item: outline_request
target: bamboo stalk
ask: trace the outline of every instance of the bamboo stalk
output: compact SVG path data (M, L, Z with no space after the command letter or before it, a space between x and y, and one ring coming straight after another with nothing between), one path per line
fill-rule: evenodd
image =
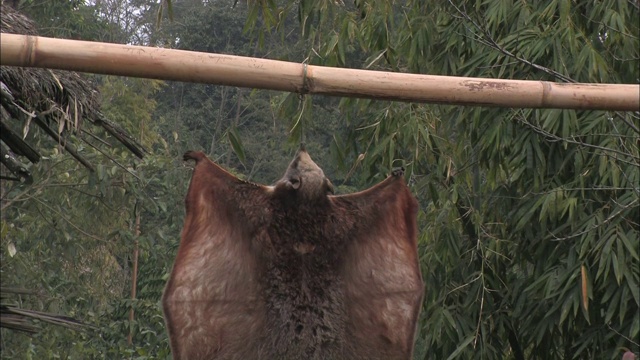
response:
M135 312L133 303L136 299L137 291L138 265L139 251L140 221L140 213L138 208L138 204L136 202L135 211L135 235L133 257L132 283L131 288L131 297L132 303L129 314L129 332L127 340L129 346L131 346L133 342L133 322L135 318Z
M506 80L410 74L315 66L296 63L255 58L148 47L60 39L3 33L0 37L0 65L38 67L116 75L204 83L305 93L431 103L521 108L550 108L640 111L640 84L577 84L519 80Z

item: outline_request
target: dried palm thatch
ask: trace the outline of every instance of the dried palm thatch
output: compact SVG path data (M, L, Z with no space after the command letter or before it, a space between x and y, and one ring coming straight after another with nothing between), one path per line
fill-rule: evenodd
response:
M0 98L1 102L0 115L0 151L1 161L12 176L2 176L6 179L25 181L31 181L31 176L20 156L33 163L38 162L41 156L36 147L25 140L30 128L35 125L62 147L73 157L91 171L95 168L77 149L75 144L81 141L95 147L87 138L98 138L90 129L95 125L103 128L138 157L144 157L144 148L124 130L119 126L105 118L101 112L97 92L90 82L73 72L44 69L0 66ZM37 35L35 23L9 6L1 4L1 32L29 35ZM87 120L91 126L85 126Z
M0 66L0 162L4 165L0 173L0 178L31 182L31 175L23 159L32 163L39 162L41 155L36 145L29 143L26 136L30 129L36 127L67 151L72 156L92 172L94 167L77 149L76 143L83 142L94 147L88 138L107 143L91 131L97 126L102 127L138 157L142 157L144 153L142 146L118 125L105 118L100 111L100 106L97 92L90 82L73 72L43 69ZM67 316L43 312L21 308L15 296L39 296L34 290L2 287L0 291L0 327L32 334L39 330L38 323L50 323L74 329L83 329L87 326ZM0 15L1 25L0 30L5 33L37 35L35 23L2 2ZM84 126L88 120L89 126Z
M0 327L30 334L34 334L41 329L35 323L42 322L57 325L76 330L83 330L91 327L70 317L62 315L20 308L18 301L9 299L9 295L18 296L38 296L39 294L35 291L27 289L2 287L0 290Z

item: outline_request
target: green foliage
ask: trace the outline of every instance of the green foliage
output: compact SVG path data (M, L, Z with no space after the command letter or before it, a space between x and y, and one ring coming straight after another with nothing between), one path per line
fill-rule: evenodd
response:
M108 24L96 16L96 8L87 4L83 1L78 0L48 1L25 0L16 2L20 5L16 8L36 23L40 36L58 37L87 40L93 40L102 38L101 34L105 33L110 28Z
M96 173L86 173L56 147L46 152L46 159L33 167L35 184L3 184L1 264L3 283L36 289L42 293L42 298L24 299L21 306L69 315L95 326L96 330L80 334L43 324L41 332L32 338L2 330L3 358L117 358L160 359L169 357L169 348L159 301L176 252L183 220L183 201L190 171L181 161L181 153L188 149L208 149L213 158L229 165L244 167L242 173L265 182L275 181L286 166L291 151L286 142L288 130L272 107L279 94L251 92L220 87L109 77L95 77L103 100L102 112L140 140L149 151L141 162L119 147L102 147L102 153L89 146L78 149L96 168ZM104 19L126 25L126 29L103 35L119 41L136 42L147 39L179 45L180 41L208 44L213 52L227 47L230 52L253 51L250 38L242 36L242 14L229 7L208 8L206 4L194 2L175 6L176 22L148 36L130 38L128 34L145 34L149 29L149 14L156 9L151 6L137 16L120 16L117 11L108 11L116 2L106 1L97 12ZM133 252L136 242L139 246L138 292L135 300L130 299ZM136 209L141 215L141 235L137 238L134 227ZM90 143L112 141L107 134L97 133ZM131 307L135 310L134 322L128 321ZM320 145L312 141L309 147L319 152ZM126 339L129 333L133 334L131 345ZM200 23L216 24L203 29ZM224 40L218 36L228 30ZM212 39L210 45L202 39ZM177 24L188 25L185 30Z
M47 325L42 326L43 330L31 339L23 335L3 331L3 358L23 358L25 349L31 348L36 359L57 357L73 359L102 358L127 358L134 354L140 359L169 358L169 350L159 300L177 248L182 218L182 195L186 190L188 171L164 155L149 155L136 165L135 174L140 180L132 177L129 172L104 160L96 174L88 174L74 162L61 154L53 154L35 169L38 181L30 186L19 185L9 189L10 204L3 210L3 229L8 229L2 239L1 266L3 286L16 285L37 290L41 296L37 299L25 298L20 304L24 307L72 316L97 328L84 333L75 333ZM136 239L139 245L138 291L136 300L130 301L132 254ZM135 208L139 208L142 220L141 237L136 237L133 225ZM136 316L132 324L128 320L129 309L133 306ZM13 256L5 251L13 243L17 251ZM134 332L133 345L127 344L127 333Z
M117 123L125 129L130 134L140 141L145 148L151 148L162 143L161 137L156 132L156 126L153 122L152 116L158 103L153 96L164 86L164 81L133 78L109 77L104 77L100 88L103 104L102 109L105 117Z
M45 159L31 168L37 180L34 184L2 184L2 231L0 259L3 286L14 285L38 291L39 296L22 298L19 306L72 316L93 326L91 331L75 332L42 324L42 331L31 338L24 335L2 330L2 358L66 358L70 359L113 358L160 359L169 358L169 347L159 302L162 291L173 260L182 221L182 194L186 191L187 171L178 160L167 156L169 144L157 133L157 124L151 119L157 104L154 97L164 84L159 81L96 76L103 102L102 111L106 117L116 122L142 142L149 152L141 162L119 146L110 146L117 142L105 133L97 133L77 150L96 167L95 173L89 173L56 147L44 149ZM139 246L138 292L135 300L130 300L131 278L133 262L132 255L136 242ZM135 209L140 212L143 222L140 236L135 235ZM101 152L91 145L99 141L104 143ZM135 311L134 322L127 320L132 306ZM131 345L126 341L130 330L134 334Z
M394 167L403 166L420 204L420 257L427 288L415 351L415 359L619 359L624 346L638 353L640 286L639 231L640 140L637 114L586 111L476 108L306 96L205 85L96 76L103 99L103 112L140 139L150 151L142 162L116 147L101 154L89 146L78 150L97 167L96 174L88 173L54 147L46 152L47 159L33 167L35 184L2 184L2 209L0 267L3 283L41 290L42 297L20 299L22 306L74 316L97 327L95 331L76 333L46 325L34 338L2 331L3 358L109 358L166 359L169 352L159 301L178 243L189 171L179 158L188 149L205 150L211 158L249 179L267 183L279 178L298 142L303 142L341 192L352 192L380 180ZM24 9L38 21L43 34L283 59L314 64L431 74L559 81L637 83L639 78L638 9L636 2L513 1L410 1L402 3L377 0L335 1L261 1L231 6L233 2L171 1L172 22L156 23L167 11L165 2L106 0L98 2L21 2ZM130 300L132 255L136 240L140 250L137 299ZM135 236L135 211L141 215L141 236ZM132 306L136 312L134 322L127 320Z
M403 159L422 207L421 256L427 290L415 358L551 359L556 358L620 358L624 346L638 351L639 319L639 204L640 158L637 114L584 111L489 109L405 104L345 99L340 104L347 126L331 144L338 163L354 164L360 179L373 182ZM637 83L639 78L638 7L634 2L594 2L546 1L534 3L521 1L461 2L440 1L395 3L365 0L348 3L329 1L286 2L279 7L268 1L254 4L264 13L265 29L281 26L277 14L297 11L312 63L430 74L561 81Z
M273 91L252 91L222 86L168 82L156 98L158 103L158 131L165 139L169 139L171 155L177 157L192 149L202 149L216 161L230 168L237 168L250 180L266 183L274 182L281 176L295 148L304 140L311 150L317 149L313 156L325 166L328 174L332 176L335 172L331 166L328 152L320 150L327 144L340 124L338 113L330 108L337 103L333 98L313 99L319 106L306 105L296 94L284 94ZM288 36L285 40L277 34L265 34L262 39L263 47L257 47L250 37L243 33L243 25L247 17L247 8L239 4L234 8L225 2L204 3L197 1L173 3L175 23L166 24L157 36L162 36L161 42L182 49L250 56L273 56L286 59L296 58L302 61L303 53L296 37ZM287 111L292 108L305 109L300 116L290 117ZM320 124L314 119L326 119Z

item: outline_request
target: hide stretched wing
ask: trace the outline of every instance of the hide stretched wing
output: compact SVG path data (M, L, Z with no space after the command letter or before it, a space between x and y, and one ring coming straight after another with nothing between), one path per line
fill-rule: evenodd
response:
M411 359L417 323L424 291L417 251L417 227L416 222L417 204L400 174L394 174L381 183L365 191L349 195L333 197L333 201L341 209L359 209L352 212L357 231L347 248L344 271L348 317L349 340L355 354L364 354L358 358L369 359Z
M189 152L184 158L197 160L186 199L186 218L177 257L163 297L163 307L174 359L410 359L423 291L423 285L418 262L416 238L416 202L400 175L396 174L366 191L344 196L328 196L318 201L319 206L294 203L288 206L292 194L279 192L278 187L269 187L241 181L209 160L201 153Z

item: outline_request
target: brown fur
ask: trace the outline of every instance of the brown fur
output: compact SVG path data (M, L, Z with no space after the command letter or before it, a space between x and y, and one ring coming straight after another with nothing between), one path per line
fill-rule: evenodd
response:
M239 180L209 160L201 152L188 152L184 158L197 160L186 200L187 214L177 257L162 301L174 359L204 360L208 359L410 359L423 292L423 285L418 263L416 236L416 218L417 204L401 176L392 176L366 191L344 196L331 196L332 185L302 148L293 160L283 178L272 187L257 185Z

